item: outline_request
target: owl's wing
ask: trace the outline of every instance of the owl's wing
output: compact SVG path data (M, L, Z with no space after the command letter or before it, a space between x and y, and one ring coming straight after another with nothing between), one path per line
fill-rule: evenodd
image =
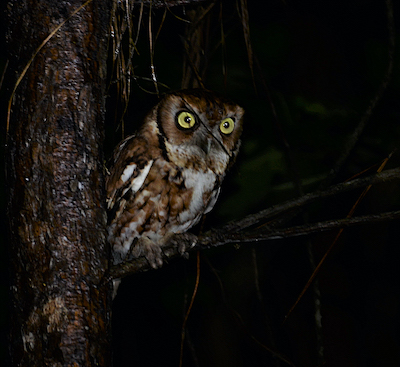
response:
M149 172L154 160L149 157L147 147L146 149L147 142L139 137L134 136L130 136L120 143L114 153L112 170L106 180L107 202L107 208L109 212L109 223L113 220L118 212L122 210L129 198L139 190L143 184Z

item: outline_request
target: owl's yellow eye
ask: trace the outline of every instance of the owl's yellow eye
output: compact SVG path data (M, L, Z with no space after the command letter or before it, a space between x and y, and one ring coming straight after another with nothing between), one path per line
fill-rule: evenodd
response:
M231 134L234 129L235 125L235 124L232 118L227 118L223 120L222 120L220 124L220 130L223 134L227 135Z
M184 129L188 129L193 127L194 126L196 122L195 117L191 113L184 111L185 112L180 112L177 117L178 128L179 127L180 127Z

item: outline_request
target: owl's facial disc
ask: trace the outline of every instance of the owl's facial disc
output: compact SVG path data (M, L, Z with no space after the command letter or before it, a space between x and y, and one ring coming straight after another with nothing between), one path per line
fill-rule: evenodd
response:
M176 114L175 121L176 126L179 130L193 133L198 135L198 145L203 152L208 156L212 147L213 139L217 144L229 157L230 155L218 136L215 135L206 124L201 119L190 107L185 100L185 104L189 110L184 110L180 111ZM219 124L219 128L222 134L229 135L233 131L234 127L234 122L232 118L226 118ZM199 131L195 132L193 131L198 129L200 127Z
M195 143L207 157L213 152L217 153L218 151L225 154L231 159L234 152L231 153L230 149L226 146L227 141L232 142L231 135L240 135L241 129L241 124L240 120L243 114L243 110L234 105L234 109L228 104L229 108L217 98L216 100L213 95L204 100L195 98L196 103L189 99L190 97L178 95L181 101L181 110L176 114L175 123L179 130L192 134L195 138Z

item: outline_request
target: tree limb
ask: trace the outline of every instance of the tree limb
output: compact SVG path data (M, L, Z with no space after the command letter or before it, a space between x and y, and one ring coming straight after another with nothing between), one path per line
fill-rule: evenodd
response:
M240 220L227 223L223 228L224 232L238 231L256 225L262 221L272 220L275 217L292 210L297 210L302 208L306 205L323 198L327 198L345 192L370 185L386 182L400 178L400 168L395 168L381 173L363 178L356 179L332 186L327 189L306 194L298 198L271 207L254 214L249 215Z
M244 243L274 240L306 235L319 232L359 225L400 219L400 211L396 211L350 218L331 220L279 229L274 226L266 225L256 229L251 228L291 210L297 210L319 199L325 198L369 185L387 182L400 178L400 167L385 172L364 178L356 179L333 186L326 190L313 192L296 199L272 207L251 215L239 220L230 222L218 229L213 229L197 237L189 233L178 234L172 237L168 244L163 248L164 260L165 262L176 257L181 256L193 251L206 249L232 243ZM108 278L119 278L139 272L150 270L151 266L143 256L115 266L110 269Z

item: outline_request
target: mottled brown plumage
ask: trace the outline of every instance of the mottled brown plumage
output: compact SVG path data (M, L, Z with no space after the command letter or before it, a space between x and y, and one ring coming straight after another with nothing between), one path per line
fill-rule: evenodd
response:
M106 181L107 199L109 214L108 240L113 250L113 261L115 265L129 258L144 255L153 267L161 266L162 262L162 246L172 234L185 232L199 221L201 217L212 209L217 199L222 181L228 169L235 159L239 149L242 127L243 109L235 104L211 92L203 90L188 90L168 94L150 111L138 133L125 139L115 150L112 167Z

